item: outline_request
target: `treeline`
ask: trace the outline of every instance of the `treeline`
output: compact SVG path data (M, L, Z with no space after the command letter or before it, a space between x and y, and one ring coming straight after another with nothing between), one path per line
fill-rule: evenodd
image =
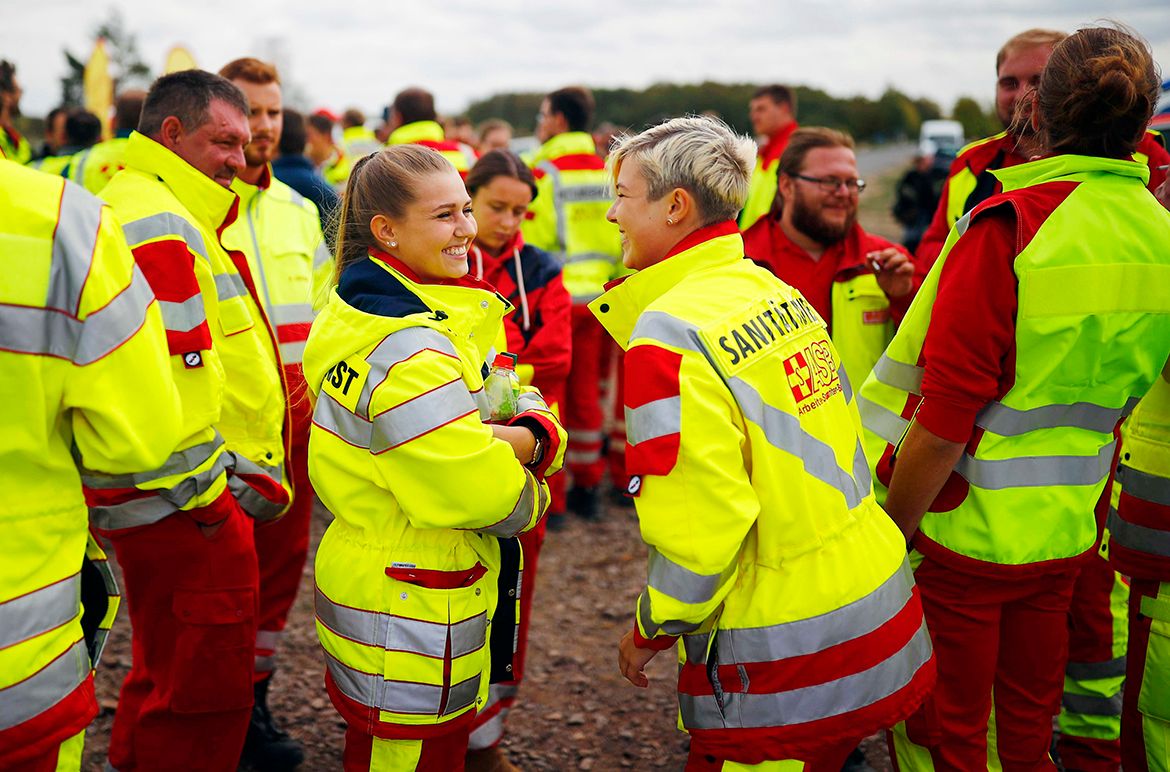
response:
M937 102L924 98L912 98L891 86L876 100L863 96L837 97L815 88L796 85L798 120L803 125L823 125L848 131L859 141L878 142L917 138L921 121L953 116L962 122L968 137L986 136L999 130L994 114L987 114L975 99L961 98L946 117ZM637 130L675 116L708 112L716 114L738 131L749 134L748 103L758 84L705 83L687 85L657 84L643 90L621 89L593 89L597 105L596 123L609 122L621 127ZM520 135L532 131L543 93L503 93L472 103L466 114L475 123L493 117L503 118L513 124Z

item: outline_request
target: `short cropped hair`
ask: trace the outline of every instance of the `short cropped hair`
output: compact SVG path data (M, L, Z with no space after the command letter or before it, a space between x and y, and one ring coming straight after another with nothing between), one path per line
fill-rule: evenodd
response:
M129 131L135 129L139 123L147 93L139 89L135 89L122 92L116 99L115 104L114 129L118 131Z
M82 108L74 108L67 111L64 129L66 138L66 144L73 147L87 148L101 140L102 124L98 116L91 112Z
M278 72L274 65L252 57L243 57L232 61L222 67L218 74L231 81L239 80L258 85L266 85L270 83L281 84Z
M790 87L780 84L772 84L758 88L753 94L751 98L753 100L763 97L767 97L777 105L787 105L794 116L796 113L797 104L795 92Z
M301 155L305 152L306 141L306 124L304 116L297 110L290 108L283 108L282 129L278 146L281 156L288 156Z
M593 119L595 104L591 91L583 87L570 86L549 93L546 98L549 103L549 110L551 114L559 113L565 117L569 132L587 131Z
M170 116L177 117L186 130L193 130L205 124L209 119L209 106L213 100L220 100L235 108L246 117L251 113L249 103L238 87L223 77L202 70L194 69L167 74L157 79L152 85L147 95L137 129L140 133L155 138L161 130L164 120Z
M341 120L341 124L343 128L349 128L364 125L366 120L364 113L360 110L356 108L349 108L344 111Z
M788 143L778 162L777 173L789 176L795 176L803 170L805 159L809 152L815 149L841 147L853 150L855 140L848 134L831 128L811 126L798 128L790 137Z
M1068 37L1067 33L1055 30L1038 28L1032 28L1019 33L1008 40L997 53L996 64L996 73L998 74L1000 68L1007 57L1018 51L1041 47L1054 47Z
M434 105L434 97L430 92L418 87L412 87L399 92L396 96L393 103L393 109L397 111L403 123L407 124L422 121L435 121L437 117Z
M322 134L331 135L335 124L333 120L327 116L319 113L312 113L306 117L306 123Z
M757 150L756 143L748 137L737 135L722 121L705 115L672 119L632 136L627 135L617 139L609 155L611 173L615 179L622 163L628 160L638 161L647 184L649 200L657 200L676 188L683 188L694 196L701 221L706 225L734 218L746 201Z

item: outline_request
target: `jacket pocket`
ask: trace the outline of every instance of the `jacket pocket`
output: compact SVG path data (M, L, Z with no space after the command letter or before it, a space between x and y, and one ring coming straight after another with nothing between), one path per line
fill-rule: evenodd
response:
M253 699L252 678L254 666L255 622L255 592L249 588L218 590L178 590L173 598L172 609L176 619L177 633L172 663L173 683L170 704L176 713L205 713L249 708Z
M254 326L255 321L242 297L233 297L219 301L219 323L225 336L231 336L250 329Z

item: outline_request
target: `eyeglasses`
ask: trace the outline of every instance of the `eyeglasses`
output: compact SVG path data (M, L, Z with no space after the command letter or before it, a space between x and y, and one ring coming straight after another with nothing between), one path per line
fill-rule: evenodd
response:
M857 178L851 179L842 179L835 177L814 177L801 174L794 174L793 177L818 185L824 193L835 193L841 186L845 186L849 193L862 193L866 188L866 181Z

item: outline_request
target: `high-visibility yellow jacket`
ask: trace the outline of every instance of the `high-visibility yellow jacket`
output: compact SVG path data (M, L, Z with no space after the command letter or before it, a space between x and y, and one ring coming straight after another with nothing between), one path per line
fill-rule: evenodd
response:
M10 133L0 126L0 159L5 159L20 164L26 164L32 159L32 149L26 138L14 130Z
M922 351L946 258L972 222L1000 205L1017 210L1021 248L1011 266L1019 282L1011 385L1000 398L986 404L975 422L974 434L945 491L925 515L914 544L925 553L976 570L1033 571L1082 554L1095 545L1098 532L1094 509L1108 478L1115 449L1114 428L1156 379L1170 353L1170 257L1163 246L1170 242L1170 216L1144 188L1149 171L1138 162L1060 155L996 171L1004 191L960 218L889 347L859 391L869 459L878 468L879 496L885 495L891 461L922 399ZM1045 192L1058 191L1064 197L1049 212Z
M129 136L129 133L99 143L78 153L74 156L69 168L69 179L82 185L93 194L99 194L104 187L123 166L122 162Z
M0 284L0 464L0 736L0 768L23 768L17 760L42 754L83 729L97 713L90 673L98 658L105 635L92 637L88 651L81 621L82 565L87 553L104 575L109 601L104 613L98 603L84 609L107 629L117 608L117 591L96 542L88 541L87 511L78 464L111 475L129 475L158 467L180 440L180 401L169 369L161 315L145 278L134 262L111 210L87 192L68 182L0 160L0 260L5 278Z
M342 146L346 155L354 161L380 149L382 145L373 131L363 126L356 126L342 129Z
M552 253L563 266L562 280L574 303L586 303L602 293L605 285L622 271L620 236L617 226L605 219L612 200L611 184L602 159L597 155L592 137L586 132L566 132L553 137L540 146L532 162L538 192L529 208L529 218L521 224L525 242Z
M63 173L69 169L74 158L73 154L47 156L27 163L30 168L52 175L64 176Z
M86 484L96 489L92 513L95 525L110 530L150 524L180 510L216 523L225 515L212 506L228 488L243 509L260 520L276 517L287 507L289 496L285 471L285 396L274 334L260 309L245 255L224 249L218 234L237 217L238 197L150 138L136 132L128 139L123 169L102 192L121 220L135 258L160 301L175 380L183 400L183 440L178 449L156 472L131 479L87 477ZM133 488L155 492L154 496L138 497Z
M432 148L448 159L460 174L464 178L477 160L473 151L456 142L446 140L444 131L441 125L434 121L419 121L403 125L393 131L388 138L387 145L408 144L416 144Z
M932 649L900 533L875 501L859 437L860 425L850 385L822 319L798 292L746 258L735 222L729 221L692 233L664 260L629 277L589 305L625 353L626 462L643 538L650 548L647 585L638 598L634 640L643 648L666 648L681 634L679 693L681 722L704 751L743 763L792 758L893 724L914 710L934 680Z
M335 706L349 722L381 737L422 737L442 734L471 721L488 691L489 658L486 644L495 607L500 554L496 537L510 537L536 526L549 501L543 475L561 467L564 433L535 391L522 395L522 421L535 420L553 440L539 469L519 465L510 446L495 439L484 424L483 362L501 331L501 316L511 306L487 285L469 280L448 284L422 284L395 258L375 252L370 258L347 268L333 297L315 322L305 352L305 373L315 404L309 451L309 469L315 490L336 518L324 535L316 556L316 607L318 635L327 655L327 685Z
M778 188L778 171L779 161L791 136L800 126L794 120L768 139L767 143L758 152L755 167L750 181L748 197L739 216L739 225L741 230L746 230L772 209Z

